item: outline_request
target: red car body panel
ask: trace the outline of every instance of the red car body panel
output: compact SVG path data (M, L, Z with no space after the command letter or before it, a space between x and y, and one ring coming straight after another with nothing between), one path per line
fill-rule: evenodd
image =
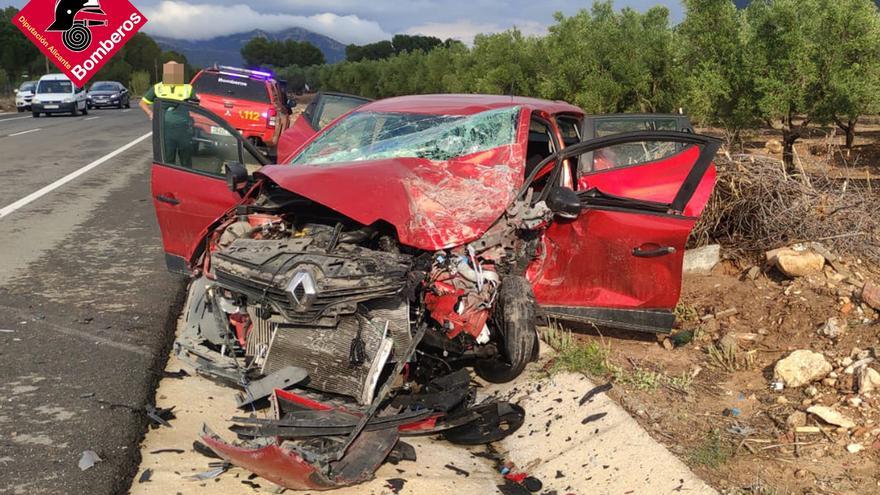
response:
M504 212L523 180L524 157L522 144L514 144L462 157L458 160L440 163L418 158L404 158L335 164L331 166L265 166L258 172L285 189L328 207L366 226L381 220L394 226L402 244L425 250L438 250L469 242L481 236Z
M318 133L310 124L303 114L300 114L287 129L279 137L277 147L277 155L279 163L286 163L292 159L300 148Z
M153 201L166 255L180 258L178 265L185 266L192 258L207 233L208 228L227 211L241 201L241 196L228 190L225 180L177 168L153 165L151 179Z
M255 449L240 447L225 442L216 435L208 431L200 438L204 443L225 460L235 465L246 469L274 483L287 488L297 490L328 490L338 486L325 476L313 465L294 452L274 444Z
M587 190L594 187L608 194L635 199L667 203L672 201L697 159L700 151L697 146L690 146L680 153L654 162L604 170L586 174L578 179L577 190ZM699 216L708 201L714 186L715 172L714 167L710 167L683 213L687 216Z
M681 215L663 215L635 210L614 211L586 208L576 220L553 222L545 233L540 257L530 265L528 273L539 305L632 309L672 309L680 297L683 255L689 234L711 195L716 175L714 166L710 166ZM587 174L578 179L578 190L598 189L607 194L638 200L671 204L699 156L699 147L691 146L677 154L654 162ZM635 249L648 250L664 248L673 248L672 253L655 257L639 257L634 254Z

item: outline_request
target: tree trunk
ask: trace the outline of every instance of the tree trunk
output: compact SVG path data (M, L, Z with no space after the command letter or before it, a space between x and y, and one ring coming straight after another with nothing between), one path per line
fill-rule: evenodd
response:
M783 153L782 151L783 162L787 173L792 174L796 172L794 165L794 144L798 137L797 133L788 128L783 128Z
M858 117L850 118L845 122L835 116L834 119L835 124L845 133L845 147L851 150L854 144L856 133L856 126Z
M853 148L854 141L856 134L856 120L850 120L848 125L845 130L846 134L845 143L845 147L850 150Z

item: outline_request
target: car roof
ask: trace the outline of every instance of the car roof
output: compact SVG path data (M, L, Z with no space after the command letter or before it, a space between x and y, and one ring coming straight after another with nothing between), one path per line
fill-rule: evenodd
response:
M535 111L543 111L551 114L564 113L583 115L583 110L571 104L561 101L553 101L527 97L515 96L470 94L427 94L395 97L372 102L360 107L358 111L413 113L444 115L469 115L493 109L520 106Z
M56 73L52 73L54 74L47 74L41 77L40 80L65 80L70 81L69 77L64 74Z

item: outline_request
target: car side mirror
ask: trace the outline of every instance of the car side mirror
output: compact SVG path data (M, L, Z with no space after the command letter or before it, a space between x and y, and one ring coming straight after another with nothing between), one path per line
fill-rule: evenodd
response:
M557 216L562 218L573 219L578 217L581 211L581 202L575 191L568 187L558 186L551 189L546 200L547 207Z
M244 164L237 162L225 162L226 176L226 183L230 191L243 194L248 184L249 179L247 170Z

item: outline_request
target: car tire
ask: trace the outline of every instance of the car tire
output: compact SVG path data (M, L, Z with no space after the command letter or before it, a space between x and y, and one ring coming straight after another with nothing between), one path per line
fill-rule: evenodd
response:
M77 104L75 104L72 111L71 110L71 115L75 117L79 115L79 108Z
M20 113L24 112L26 110L23 108L17 108L17 112Z
M131 103L129 98L128 100L126 100L125 108L131 108Z
M535 329L536 307L532 286L525 277L511 275L502 280L493 316L496 337L495 341L500 353L500 357L488 358L475 364L474 369L477 375L490 383L503 383L511 381L521 374L528 362L534 360L538 346L537 334Z
M32 112L33 119L34 118L39 118L40 116L40 112Z
M82 112L83 115L88 115L88 107L87 105L83 107Z

